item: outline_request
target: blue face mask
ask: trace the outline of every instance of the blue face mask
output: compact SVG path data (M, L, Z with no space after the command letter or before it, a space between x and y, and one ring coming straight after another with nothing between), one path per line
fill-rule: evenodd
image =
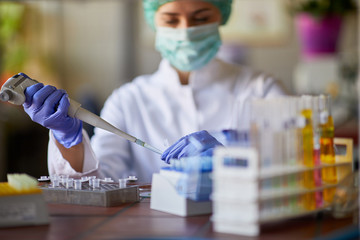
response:
M168 60L171 64L173 66L179 70L184 71L190 71L198 69L206 65L216 54L221 45L221 41L218 27L219 27L218 23L213 23L204 25L186 28L157 27L156 38L156 49L161 53L162 57Z

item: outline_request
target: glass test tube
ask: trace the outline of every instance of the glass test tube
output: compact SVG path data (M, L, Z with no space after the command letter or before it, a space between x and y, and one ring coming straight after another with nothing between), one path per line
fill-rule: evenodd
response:
M313 151L314 147L313 140L313 135L312 116L311 103L312 96L302 96L301 100L303 103L303 107L301 113L305 120L305 125L302 129L303 154L303 163L305 167L314 168L314 162ZM313 192L304 194L302 199L304 208L308 210L315 210L316 208L315 194L316 193ZM314 174L313 170L309 170L304 172L302 178L303 186L307 189L315 189Z
M335 164L334 134L334 126L333 119L331 113L331 101L330 96L326 96L322 95L320 98L321 115L320 120L321 135L320 138L320 158L322 163L329 164ZM325 183L332 184L337 184L337 176L336 167L332 166L333 167L327 167L322 169L322 178ZM335 188L324 189L324 200L329 203L332 202L335 192Z
M312 99L312 103L313 123L313 135L314 137L313 142L314 146L313 155L314 159L313 160L315 166L319 166L321 165L320 156L320 125L319 127L320 121L319 100L319 96L314 96ZM317 187L322 187L321 170L319 169L316 170L314 170L314 174L315 186ZM316 191L315 193L316 207L318 208L322 207L323 203L323 196L322 191Z

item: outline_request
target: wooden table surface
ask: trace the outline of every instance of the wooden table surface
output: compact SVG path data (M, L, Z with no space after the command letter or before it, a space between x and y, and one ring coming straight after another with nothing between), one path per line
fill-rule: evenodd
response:
M347 230L350 226L350 230L358 229L354 222L352 217L340 219L335 219L329 216L322 214L298 218L263 226L262 231L260 236L256 238L246 237L237 235L218 233L214 232L211 220L210 219L211 215L206 215L190 217L181 217L150 209L150 198L143 198L140 202L136 203L125 204L121 206L108 208L87 206L58 204L48 204L50 219L50 224L39 226L18 227L8 228L0 228L0 240L15 239L37 240L46 239L52 240L75 239L84 239L88 240L95 239L183 239L238 239L242 240L257 239L289 239L293 240L302 239L312 239L322 237L327 240L329 235L334 235L337 231L350 232Z

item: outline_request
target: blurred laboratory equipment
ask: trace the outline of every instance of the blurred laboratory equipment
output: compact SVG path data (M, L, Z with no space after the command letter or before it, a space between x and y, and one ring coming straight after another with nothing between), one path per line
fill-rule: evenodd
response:
M260 234L262 224L270 223L324 211L331 212L333 207L337 190L344 179L353 172L353 144L352 139L340 139L334 137L334 126L332 117L333 109L330 95L304 95L302 96L291 96L275 97L267 99L254 99L251 103L251 128L249 134L249 143L247 147L234 144L226 147L217 147L214 152L212 177L213 183L212 199L213 203L213 219L215 231L220 232L251 236L256 236Z
M337 218L341 218L351 216L355 218L359 217L358 213L359 209L359 173L357 170L356 172L349 174L346 178L341 181L337 187L334 195L333 206L333 215ZM354 219L354 221L358 221L360 219Z
M0 216L1 214L0 223L0 227L30 226L37 225L49 224L49 216L47 206L43 196L42 192L38 186L36 179L26 174L7 174L8 182L0 182Z

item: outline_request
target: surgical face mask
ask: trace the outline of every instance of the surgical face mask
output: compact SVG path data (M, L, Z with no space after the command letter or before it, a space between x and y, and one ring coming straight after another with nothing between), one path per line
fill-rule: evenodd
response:
M156 38L156 49L160 52L162 56L170 62L172 66L182 71L190 71L198 69L206 65L216 54L221 44L221 41L218 27L218 23L213 23L204 25L186 28L157 27Z

